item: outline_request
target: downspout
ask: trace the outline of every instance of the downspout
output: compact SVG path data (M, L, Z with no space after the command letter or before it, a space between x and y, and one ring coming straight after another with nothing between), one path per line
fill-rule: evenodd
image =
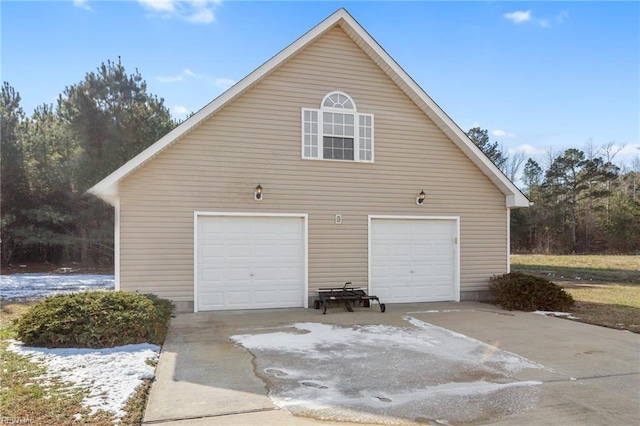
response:
M120 223L120 198L116 197L113 201L114 211L114 262L115 284L115 291L120 291L121 286L120 285Z
M509 273L511 272L510 267L510 216L511 208L507 208L506 221L507 230L506 243L506 248L507 248L506 252L507 260L506 258L507 264L506 272Z

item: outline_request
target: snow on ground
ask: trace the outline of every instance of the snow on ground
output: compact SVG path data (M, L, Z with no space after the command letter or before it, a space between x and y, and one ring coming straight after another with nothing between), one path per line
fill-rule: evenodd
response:
M43 379L61 378L60 380L73 386L88 389L90 394L83 400L83 404L91 409L92 414L99 410L104 410L114 413L119 418L125 415L123 409L127 401L144 379L154 378L155 367L146 361L151 360L154 365L158 358L160 349L157 345L146 344L130 345L104 349L54 349L26 347L20 342L12 341L8 349L22 355L29 356L32 361L45 365L47 372ZM34 300L53 295L89 291L114 290L114 275L25 273L20 274L0 275L0 296L3 301L18 300Z
M269 394L276 405L298 415L324 420L393 424L417 422L466 423L485 422L530 409L537 403L540 381L519 381L511 376L524 369L545 369L542 365L461 334L407 316L403 318L414 327L396 327L384 325L374 325L347 327L315 323L297 323L290 325L295 330L231 336L254 354L257 374L268 384Z
M570 313L564 312L542 311L538 310L533 312L535 314L545 316L561 317L571 319L578 319L580 318L574 316Z
M36 273L26 273L24 274L18 274L0 275L0 297L4 300L33 300L57 294L73 293L83 291L106 290L114 290L115 281L113 275L58 274Z
M44 365L48 369L44 379L51 379L59 377L61 381L72 384L72 386L89 389L90 393L83 401L83 405L90 408L92 414L99 410L104 410L114 413L119 418L125 415L123 409L127 401L144 379L153 379L155 367L149 364L147 360L157 361L160 349L158 346L150 344L136 344L104 349L53 349L30 347L23 346L21 342L12 341L7 349L19 354L31 357L31 361Z

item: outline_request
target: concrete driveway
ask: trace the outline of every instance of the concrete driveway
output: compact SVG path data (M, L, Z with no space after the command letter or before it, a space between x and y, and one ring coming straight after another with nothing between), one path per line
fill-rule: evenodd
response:
M203 425L280 424L343 424L347 422L381 424L640 424L640 335L529 313L503 311L488 304L464 302L388 305L386 313L360 307L352 314L337 308L324 315L313 309L217 312L179 315L172 323L159 362L143 423L147 424Z

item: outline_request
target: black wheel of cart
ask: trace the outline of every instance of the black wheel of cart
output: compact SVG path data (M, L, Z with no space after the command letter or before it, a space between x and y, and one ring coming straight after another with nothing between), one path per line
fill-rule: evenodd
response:
M369 308L370 306L370 302L369 300L365 300L363 301L363 305L365 308Z
M320 300L315 300L314 303L314 309L320 309L321 304Z
M322 306L322 310L323 314L326 314L327 312L327 307L326 303L323 303Z
M385 304L380 304L380 310L383 314L385 312L386 308Z

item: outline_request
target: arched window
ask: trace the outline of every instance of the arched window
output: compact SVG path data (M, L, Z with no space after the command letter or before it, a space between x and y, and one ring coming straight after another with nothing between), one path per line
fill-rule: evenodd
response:
M320 109L302 109L302 158L366 162L373 162L373 115L358 113L356 109L356 105L352 98L343 92L330 92L322 100Z
M347 95L343 93L339 92L331 92L324 97L322 104L323 107L328 108L333 108L354 110L356 109L353 100Z

